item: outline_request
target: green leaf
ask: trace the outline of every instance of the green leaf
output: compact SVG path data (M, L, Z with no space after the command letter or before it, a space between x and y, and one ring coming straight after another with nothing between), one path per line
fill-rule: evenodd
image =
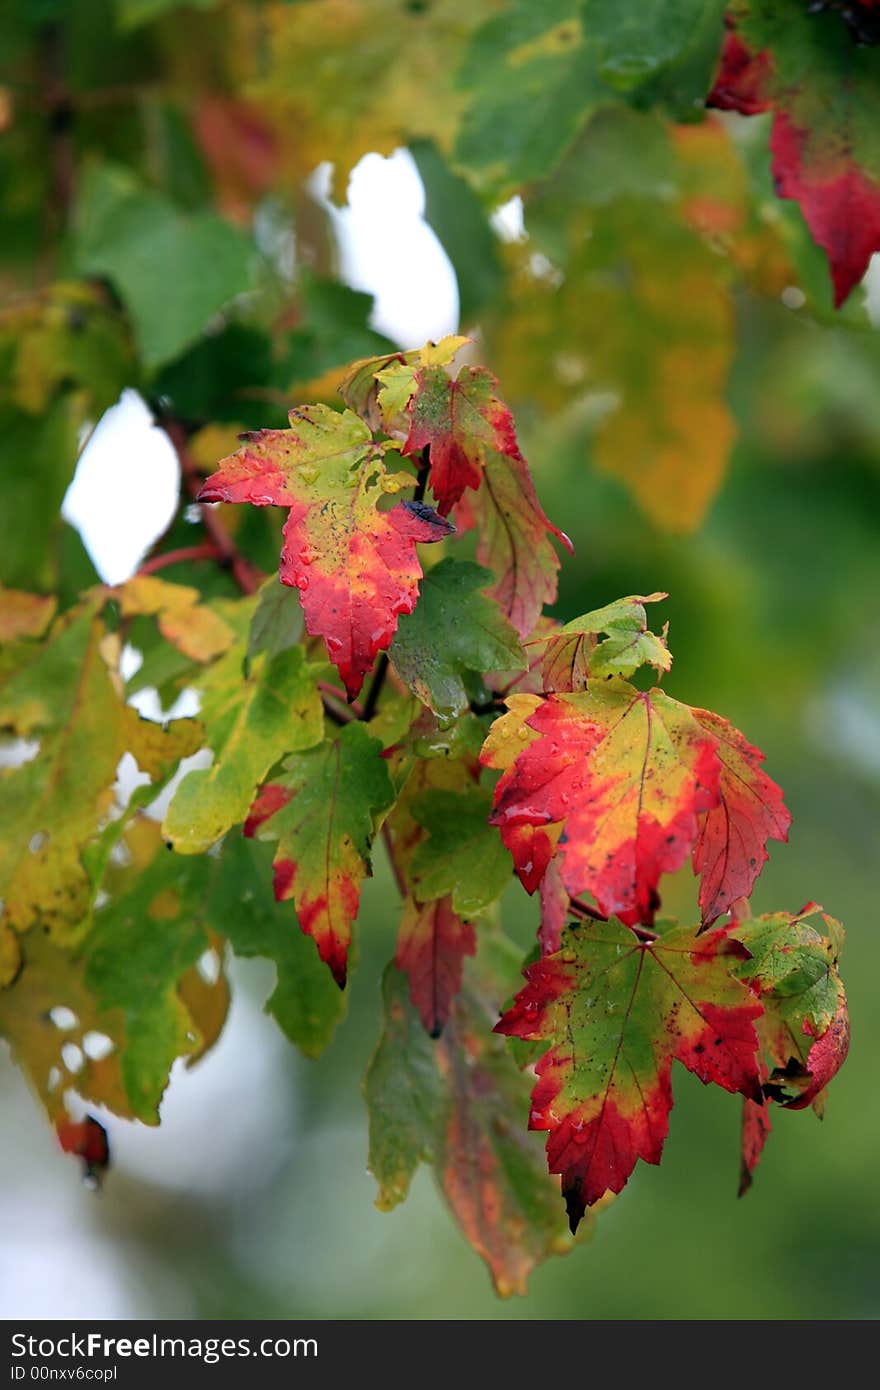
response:
M511 873L510 858L496 828L488 823L492 802L492 793L475 785L465 793L432 788L418 796L412 805L412 815L428 836L418 847L412 859L411 872L415 896L425 903L451 893L454 910L466 918L478 913L495 901L509 884Z
M74 258L81 273L109 277L127 306L145 367L153 369L172 359L197 340L211 319L237 296L251 288L253 250L240 231L211 213L184 214L161 194L142 188L126 171L105 165L89 169L82 181L75 215Z
M77 451L77 434L82 415L75 396L69 393L56 399L42 416L34 417L17 410L0 409L0 471L3 477L3 503L0 509L0 581L12 587L48 591L58 584L60 563L61 505L73 473Z
M437 1117L442 1108L442 1083L436 1064L436 1046L423 1027L419 1014L410 1002L407 977L393 966L388 966L383 977L384 1031L364 1077L364 1093L370 1117L369 1167L380 1186L375 1205L386 1212L405 1199L419 1162L434 1162Z
M288 648L273 657L255 661L247 680L242 675L242 649L236 645L196 682L202 694L202 712L208 745L216 755L210 768L190 771L178 788L165 817L163 832L180 853L197 854L209 848L232 826L245 820L257 789L272 766L288 753L314 746L323 736L323 713L313 674L301 648Z
M198 1050L200 1044L189 1012L177 993L181 978L208 948L206 896L214 865L209 858L190 860L169 853L159 843L152 864L132 876L129 888L96 913L95 925L85 945L86 982L101 1010L121 1010L125 1018L125 1036L120 1059L123 1079L134 1116L147 1123L158 1123L158 1106L175 1059Z
M711 75L713 29L720 44L723 0L660 0L647 7L638 0L619 0L611 6L603 0L547 0L539 6L527 0L513 0L477 32L459 75L460 84L474 93L455 143L455 160L499 197L551 173L595 109L625 93L632 99L644 87L653 101L665 95L665 84L687 115L705 95Z
M234 833L224 841L218 869L211 886L210 919L213 926L227 937L236 955L243 957L263 956L275 964L278 982L264 1007L291 1041L308 1057L317 1057L331 1041L336 1027L345 1014L348 994L339 990L300 928L289 904L277 904L271 889L270 853L265 846Z
M571 1247L561 1216L556 1183L547 1176L539 1143L510 1118L527 1112L529 1081L517 1067L505 1043L491 1032L501 1003L511 989L515 973L511 951L500 951L488 933L476 960L467 962L464 991L457 997L441 1039L429 1040L415 1007L409 1002L406 978L390 966L384 978L385 1030L365 1076L364 1088L370 1117L369 1166L379 1184L378 1207L386 1211L404 1199L419 1161L433 1164L438 1185L468 1241L486 1263L499 1294L524 1293L531 1269L551 1253L563 1253Z
M296 590L282 584L274 575L260 589L248 636L247 661L251 662L262 652L266 652L270 659L298 644L303 635L304 625L303 615Z
M465 711L469 702L467 683L472 676L498 670L522 669L527 665L517 635L494 601L480 593L493 582L492 573L470 562L446 558L423 576L419 601L413 613L402 617L389 654L395 669L415 695L441 717L450 718Z

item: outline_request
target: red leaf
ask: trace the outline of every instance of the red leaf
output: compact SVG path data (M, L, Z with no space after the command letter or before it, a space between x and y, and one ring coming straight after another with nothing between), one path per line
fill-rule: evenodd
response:
M401 502L388 511L378 510L380 500L414 481L408 474L387 475L380 450L374 445L367 426L349 411L339 414L320 404L290 412L290 430L267 430L244 436L246 446L222 462L200 491L199 500L289 507L280 566L281 581L299 589L308 633L323 638L330 658L339 670L350 698L356 697L378 651L391 645L400 613L410 613L415 607L422 570L415 550L416 542L438 542L454 528L421 502Z
M62 1151L79 1156L83 1161L86 1178L94 1180L110 1165L110 1150L106 1128L91 1115L87 1115L80 1121L75 1121L65 1114L56 1121L56 1130Z
M787 841L791 817L783 802L782 790L760 769L765 756L725 719L706 710L694 709L693 714L700 725L717 740L717 751L721 766L718 803L708 810L702 823L693 855L694 873L701 875L699 900L704 924L710 922L729 909L737 898L748 898L767 858L766 844L769 839Z
M398 939L396 965L408 975L411 1001L419 1012L426 1030L432 1037L439 1037L449 1016L451 1004L461 989L464 957L475 955L476 941L473 926L459 917L452 909L451 897L447 897L422 905L409 898L405 901Z
M558 861L551 860L541 881L540 893L541 916L538 937L543 955L549 955L559 950L562 930L567 920L569 912L569 896L565 889L559 869Z
M754 1172L771 1130L770 1108L766 1101L759 1102L746 1098L743 1103L741 1152L742 1156L740 1181L738 1195L743 1196L752 1185Z

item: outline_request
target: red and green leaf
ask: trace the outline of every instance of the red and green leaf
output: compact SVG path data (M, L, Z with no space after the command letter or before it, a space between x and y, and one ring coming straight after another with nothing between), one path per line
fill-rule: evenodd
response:
M772 169L778 195L798 201L813 238L829 257L835 304L839 308L864 275L872 255L880 249L880 84L880 59L875 46L858 46L839 15L795 0L732 0L727 13L728 30L709 105L750 115L771 109L774 115L771 135Z
M714 737L702 729L688 708L659 691L644 693L615 680L592 690L547 697L522 722L523 703L534 697L515 697L516 706L493 731L494 744L504 737L506 721L512 739L529 740L497 785L492 819L512 853L517 871L528 892L535 890L551 857L555 829L563 884L571 897L590 891L602 912L630 923L650 923L658 906L657 886L661 876L682 867L698 837L698 817L717 803L720 766ZM491 747L483 759L493 759Z
M765 1010L757 1025L761 1048L759 1059L764 1097L762 1103L746 1102L743 1118L740 1194L747 1191L771 1127L770 1107L773 1102L798 1111L811 1105L821 1113L825 1089L845 1060L849 1044L849 1024L845 992L836 966L844 935L840 924L810 903L797 916L783 912L737 922L729 933L748 951L748 958L736 967L737 976L748 983ZM807 920L818 913L826 934L822 933Z
M747 952L721 929L706 933L672 926L656 940L643 942L617 921L587 924L564 932L561 950L526 967L526 984L495 1030L520 1039L545 1041L550 1048L536 1065L538 1080L531 1097L530 1128L549 1131L547 1149L550 1172L559 1173L573 1231L585 1212L608 1192L621 1192L638 1160L660 1163L672 1103L671 1064L677 1059L704 1082L761 1101L755 1023L763 1007L731 969Z
M380 745L358 722L344 727L336 739L285 760L283 771L257 799L245 827L245 833L279 842L274 859L275 896L278 901L293 900L302 930L311 936L339 986L344 988L352 925L359 911L361 884L370 871L370 850L378 818L393 802L394 792Z
M422 571L415 549L416 543L440 541L453 528L430 508L417 501L402 502L382 512L378 502L414 483L409 473L387 474L381 449L374 444L368 427L349 411L340 414L321 404L290 412L289 430L264 430L245 436L245 447L223 461L201 489L200 500L288 507L279 575L283 582L299 589L308 633L323 638L329 655L343 679L350 698L356 697L378 651L389 647L400 615L414 610Z

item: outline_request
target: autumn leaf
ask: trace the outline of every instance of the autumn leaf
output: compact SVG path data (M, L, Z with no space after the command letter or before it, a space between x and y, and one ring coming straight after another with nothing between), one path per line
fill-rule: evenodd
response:
M370 871L370 848L378 817L392 805L395 793L378 743L361 725L353 722L342 729L336 739L284 760L283 770L257 800L244 832L279 842L274 859L275 898L279 901L293 900L302 931L314 938L318 950L340 988L344 987L352 924L358 913L362 881Z
M441 515L446 515L460 499L466 488L477 490L480 486L487 456L493 454L519 458L519 451L512 415L498 395L498 382L485 368L464 366L453 380L440 366L415 370L411 398L408 403L409 431L401 452L412 458L428 448L430 464L430 483Z
M97 598L62 618L44 645L35 645L0 690L0 729L39 739L39 752L32 758L2 771L2 816L0 820L0 893L4 900L4 922L21 933L40 922L48 931L64 934L77 930L91 902L91 886L83 855L115 805L114 788L119 760L128 751L158 789L180 758L195 752L202 742L201 726L192 719L177 720L165 726L142 719L122 698L121 681L115 668L119 644L107 646L107 635L97 613Z
M379 511L378 502L414 483L409 473L389 474L367 426L350 411L339 414L326 406L317 405L290 412L290 430L265 430L246 436L245 447L223 461L199 492L200 500L289 507L280 566L282 582L299 588L308 633L323 637L329 656L339 670L351 699L355 697L378 651L390 645L399 615L415 608L421 571L414 544L442 539L452 528L430 508L419 502L400 502L387 511Z
M797 915L778 913L737 922L729 932L750 954L735 970L738 977L748 982L765 1009L757 1025L760 1042L759 1063L764 1096L761 1102L746 1100L743 1109L740 1196L748 1190L771 1129L771 1108L773 1103L800 1110L811 1104L822 1114L824 1090L846 1059L849 1043L849 1025L845 992L836 966L844 935L841 926L810 903ZM809 920L819 914L827 935L823 935Z
M735 923L730 934L748 950L750 957L737 968L738 977L748 982L764 1006L765 1016L759 1027L770 1071L764 1087L767 1097L792 1109L802 1109L814 1102L845 1060L850 1040L845 992L836 966L842 943L842 927L813 904L808 904L800 914L777 913ZM818 913L827 934L822 934L807 920Z
M718 803L709 808L701 825L693 856L694 871L701 876L699 900L704 922L711 922L728 910L737 899L748 898L767 858L766 844L770 838L786 842L791 818L782 798L782 791L761 769L765 756L725 719L709 711L694 709L693 714L698 723L717 740L717 752L721 765Z
M668 595L656 593L648 596L631 596L587 614L530 641L529 645L543 648L543 689L548 692L569 692L584 688L589 679L613 675L629 677L644 664L652 665L659 674L670 669L673 659L666 645L665 631L660 637L648 630L645 603L660 601ZM602 641L597 640L602 633L608 634Z
M345 1015L348 994L339 990L309 941L292 920L289 904L276 902L272 890L270 847L233 833L225 838L210 888L209 922L228 939L236 957L262 957L274 963L277 981L264 1006L288 1039L308 1057L318 1057L331 1041L338 1023Z
M528 1083L501 1040L492 1036L491 1027L510 985L518 955L508 943L484 940L478 959L467 962L465 988L455 1002L441 1040L432 1042L410 1000L404 976L389 967L383 986L385 1009L384 1031L363 1082L370 1120L369 1165L379 1184L378 1207L387 1211L404 1199L419 1161L433 1164L439 1188L469 1242L487 1264L499 1294L524 1293L530 1270L551 1253L564 1253L570 1243L560 1218L556 1188L547 1174L539 1146L511 1120L528 1106Z
M526 967L526 985L495 1029L509 1036L549 1043L549 1049L536 1065L538 1080L531 1097L530 1128L549 1131L547 1149L550 1172L559 1173L573 1231L586 1210L609 1192L621 1192L639 1158L659 1164L672 1105L671 1064L677 1059L704 1082L761 1101L755 1021L762 1014L762 1006L731 971L746 952L722 930L705 933L666 924L658 940L642 941L617 921L584 923L563 933L561 950Z
M471 695L477 693L483 674L525 666L525 658L516 633L493 599L484 596L483 591L492 588L493 575L479 566L447 557L425 574L421 582L419 603L411 614L401 617L389 654L396 672L415 695L438 715L447 719L467 709Z
M452 1002L461 989L464 958L475 953L476 941L473 925L460 917L453 907L452 898L448 895L431 901L418 902L412 897L405 901L399 931L395 959L396 966L408 977L410 998L418 1011L425 1029L432 1038L439 1037L447 1021Z
M698 816L718 803L719 764L714 737L702 730L690 710L659 691L641 692L621 681L608 681L597 689L539 699L528 696L513 697L511 711L497 722L482 759L491 766L504 766L510 751L519 748L497 785L492 819L514 856L517 871L527 891L534 892L554 851L555 827L563 883L571 896L591 891L602 913L619 915L623 921L651 923L658 904L657 887L661 874L675 871L686 861L698 836Z
M38 638L42 636L52 619L57 607L57 601L54 596L45 596L7 589L0 585L0 643L4 644L25 638Z
M540 505L526 461L518 451L514 454L491 454L486 457L481 487L477 493L463 496L455 511L456 524L463 530L476 528L476 559L494 574L495 582L489 591L520 637L524 640L532 630L544 605L556 601L559 560L548 536L553 535L573 554L570 539L549 521Z
M828 255L836 307L840 307L863 276L874 252L880 249L880 165L876 137L880 109L876 48L855 44L840 16L787 0L732 0L727 11L728 28L714 85L707 99L709 105L750 115L769 110L774 113L770 141L773 176L778 196L797 200L813 239Z
M203 663L221 655L232 645L235 635L233 629L208 605L199 602L200 592L188 586L173 584L151 575L136 575L119 588L118 597L122 617L140 615L156 617L160 634L173 646L192 661Z

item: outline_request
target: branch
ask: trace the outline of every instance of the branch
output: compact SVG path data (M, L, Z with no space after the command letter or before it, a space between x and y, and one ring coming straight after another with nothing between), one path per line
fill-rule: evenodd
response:
M208 504L200 504L203 524L216 553L215 558L221 567L229 569L241 592L249 595L255 593L264 577L238 550L220 518ZM201 473L189 450L186 430L180 422L172 419L163 419L161 423L177 452L184 484L190 496L197 501L202 482Z
M160 571L166 568L177 564L202 560L221 560L221 554L212 542L206 542L199 545L178 548L155 556L143 563L138 570L135 577L143 577Z

